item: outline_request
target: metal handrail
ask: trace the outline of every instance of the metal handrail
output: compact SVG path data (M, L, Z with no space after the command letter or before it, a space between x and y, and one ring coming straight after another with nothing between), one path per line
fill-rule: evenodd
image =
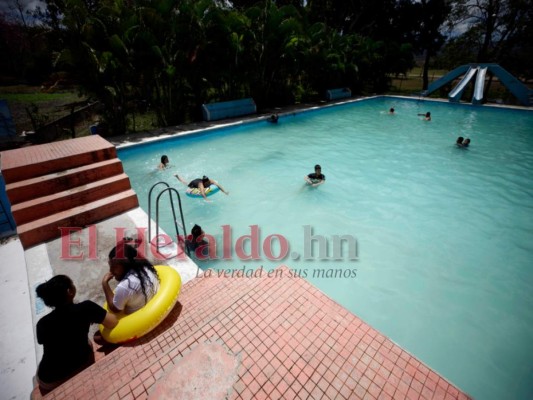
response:
M181 200L179 193L176 189L171 187L167 182L161 181L152 186L149 192L148 207L148 236L151 241L151 211L152 193L156 186L162 184L167 187L160 191L156 199L156 239L159 235L159 202L162 195L167 191L169 195L169 201L171 206L172 212L176 233L177 245L179 245L180 238L177 218L173 200L172 193L175 193L177 196L182 227L183 231L183 238L185 239L187 234L184 219L182 207ZM156 240L156 247L159 251L159 240ZM189 250L186 245L184 247L188 255L190 255Z

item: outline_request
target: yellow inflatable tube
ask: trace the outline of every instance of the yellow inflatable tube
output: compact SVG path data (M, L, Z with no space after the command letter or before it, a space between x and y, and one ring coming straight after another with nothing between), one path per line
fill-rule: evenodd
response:
M159 289L152 299L141 309L131 314L118 313L116 314L119 320L118 324L112 329L106 328L100 324L100 331L104 339L110 343L122 343L134 340L147 334L160 324L170 312L177 301L181 286L181 278L177 271L168 266L158 265L155 268L160 279L160 284ZM107 302L103 306L107 310Z

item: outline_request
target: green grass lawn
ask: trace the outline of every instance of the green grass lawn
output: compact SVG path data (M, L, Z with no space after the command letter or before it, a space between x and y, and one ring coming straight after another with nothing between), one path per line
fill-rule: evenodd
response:
M70 108L67 104L83 101L82 97L78 96L77 92L70 90L61 90L51 93L42 92L40 87L20 85L0 87L0 99L7 100L18 133L25 131L34 130L26 108L37 112L38 117L46 121L52 121L70 113Z

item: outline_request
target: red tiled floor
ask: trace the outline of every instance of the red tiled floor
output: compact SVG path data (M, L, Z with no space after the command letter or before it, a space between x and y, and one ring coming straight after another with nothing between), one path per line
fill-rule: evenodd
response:
M194 280L183 287L179 304L166 321L152 333L141 339L137 343L119 347L70 381L45 397L49 399L67 398L72 399L145 398L184 356L205 342L219 342L239 359L238 378L229 389L228 398L235 399L269 398L372 399L436 398L467 399L467 396L433 371L302 279L288 278L288 268L281 267L277 270L286 277L239 278L209 277ZM112 392L102 390L112 384ZM113 383L108 379L114 375Z

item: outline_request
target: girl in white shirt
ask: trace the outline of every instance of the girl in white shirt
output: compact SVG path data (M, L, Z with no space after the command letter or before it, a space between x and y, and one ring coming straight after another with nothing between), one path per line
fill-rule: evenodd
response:
M127 314L133 313L143 307L155 294L159 288L159 278L155 269L149 261L139 256L137 250L132 246L123 242L119 242L116 247L111 250L108 261L110 269L105 275L102 280L102 285L108 306L110 311L117 313L123 311ZM119 282L114 293L108 282L114 277Z

